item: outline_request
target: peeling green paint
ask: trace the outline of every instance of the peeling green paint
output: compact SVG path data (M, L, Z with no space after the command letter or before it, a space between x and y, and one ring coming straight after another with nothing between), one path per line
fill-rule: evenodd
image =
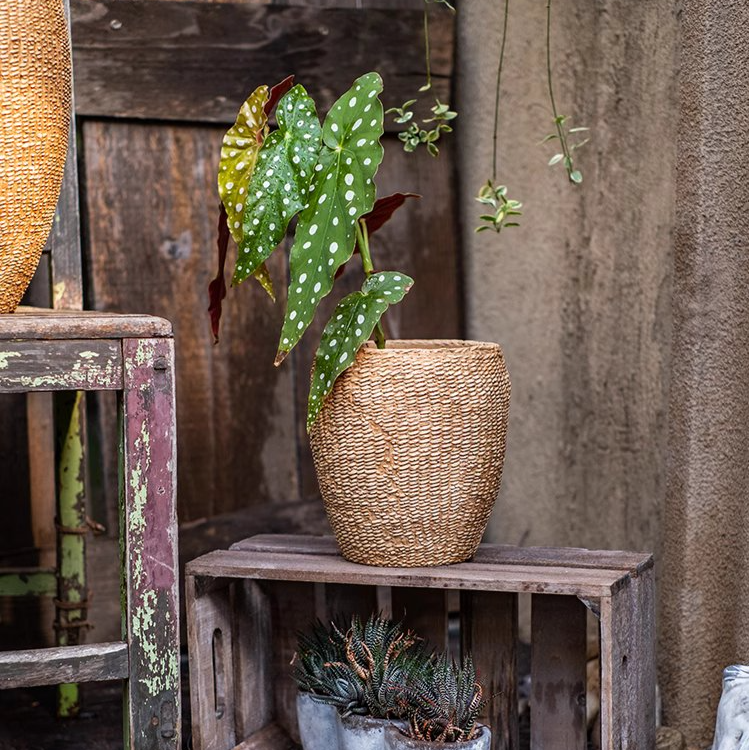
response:
M162 691L175 690L179 684L179 661L178 654L171 649L166 652L166 660L164 650L160 645L154 616L157 612L158 606L158 599L156 591L147 591L143 596L142 604L133 611L132 618L132 628L133 634L137 639L147 667L145 676L140 679L151 696L158 696ZM167 631L162 642L167 642L171 641L170 635ZM165 630L171 629L171 625L167 624Z
M8 359L13 358L21 357L21 353L17 352L7 351L4 352L0 351L0 370L8 369L7 368L9 365Z
M99 357L101 355L97 352L91 351L82 351L79 355L82 359L89 360Z
M54 596L57 591L57 580L55 571L34 570L27 573L0 573L0 596Z

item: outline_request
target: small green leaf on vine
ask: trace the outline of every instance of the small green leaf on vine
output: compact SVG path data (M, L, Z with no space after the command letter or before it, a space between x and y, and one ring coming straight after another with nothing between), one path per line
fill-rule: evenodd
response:
M423 121L421 125L427 125L431 123L437 123L434 127L427 129L412 121L407 130L401 132L397 135L403 143L404 150L409 153L415 151L421 144L425 144L430 155L436 156L440 153L436 143L443 133L450 133L453 129L448 123L457 117L457 112L450 110L449 105L441 103L437 98L435 104L431 109L433 116ZM393 121L400 124L409 122L414 114L408 109L416 100L410 100L401 107L388 109L385 113L394 113L398 116Z
M569 137L590 131L587 127L566 128L569 117L564 115L558 115L553 118L556 130L542 138L541 145L553 141L558 141L561 151L553 155L548 162L549 167L560 163L564 165L569 181L575 184L579 184L584 180L581 171L575 168L573 155L575 151L584 146L590 139L586 137L581 140L573 141Z
M481 188L476 200L483 205L489 206L493 209L493 213L481 214L480 219L486 223L481 225L475 229L477 233L491 229L498 233L505 227L515 227L520 226L516 218L522 216L522 202L507 197L508 188L503 185L495 186L490 179Z

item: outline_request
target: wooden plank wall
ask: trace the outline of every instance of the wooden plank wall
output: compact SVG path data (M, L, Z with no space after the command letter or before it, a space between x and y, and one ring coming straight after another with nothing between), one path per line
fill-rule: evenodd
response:
M338 298L359 286L362 276L352 262L338 288L323 305L307 341L277 370L272 364L283 314L283 298L274 307L258 286L249 283L228 293L219 346L213 346L208 324L206 287L215 270L216 168L222 137L245 95L260 83L274 83L292 71L315 98L322 113L360 74L375 69L384 74L386 107L415 95L424 77L422 29L423 0L346 0L318 1L71 0L82 207L86 307L115 312L142 312L166 317L174 323L177 358L179 503L183 548L193 555L263 530L323 532L326 528L304 427L308 376L316 336ZM380 267L404 270L417 281L405 302L387 315L391 337L455 338L462 334L462 306L453 148L447 142L438 160L423 153L405 155L394 131L385 136L386 156L377 179L380 196L397 190L421 193L424 199L407 206L374 240L373 251ZM114 560L117 494L115 399L106 394L88 401L92 417L92 514L109 528L109 539L92 540L92 560ZM442 101L451 101L454 20L441 6L430 6L435 93ZM9 402L0 413L0 478L13 477L12 490L0 495L0 512L27 493L13 435L18 427L19 407ZM280 288L287 271L284 253L276 253L270 266ZM12 529L12 537L26 544L22 529ZM114 590L107 580L93 586Z

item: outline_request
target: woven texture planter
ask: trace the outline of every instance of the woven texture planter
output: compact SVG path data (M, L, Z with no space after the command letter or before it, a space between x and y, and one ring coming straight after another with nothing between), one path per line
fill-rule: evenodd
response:
M392 341L382 351L369 344L359 351L355 364L339 377L310 433L312 450L326 511L341 551L347 559L364 564L399 567L434 566L464 561L473 556L479 544L499 490L505 449L510 392L510 382L500 347L495 344L458 341Z
M50 230L60 190L68 144L71 97L71 59L69 35L62 0L8 0L0 3L0 106L3 114L0 120L0 314L14 311L33 276Z

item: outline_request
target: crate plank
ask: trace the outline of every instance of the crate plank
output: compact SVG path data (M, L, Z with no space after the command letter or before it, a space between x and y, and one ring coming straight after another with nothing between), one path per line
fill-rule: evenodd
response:
M656 683L655 610L654 598L655 594L654 571L650 569L638 578L634 578L612 598L601 602L601 727L603 748L650 748L655 746L655 687Z
M413 95L425 81L421 9L409 10L290 7L241 2L210 3L196 2L152 2L148 0L73 0L72 9L76 113L87 117L134 118L231 123L250 90L259 85L276 83L295 71L306 71L301 81L317 101L319 111L326 112L339 94L347 89L355 77L373 69L379 71L385 80L385 106L398 106ZM449 101L453 60L453 14L437 8L431 15L433 96L423 97L424 102ZM393 124L388 116L388 127L400 130L402 126Z
M447 593L445 589L414 588L393 587L391 591L391 606L392 616L396 621L402 618L406 627L413 630L427 641L434 648L443 651L448 648L448 618Z
M226 584L206 592L196 592L195 580L189 575L186 579L186 607L188 615L188 638L191 700L193 712L193 750L225 750L236 745L234 714L234 675L232 666L235 662L232 635L230 589Z
M473 559L474 562L488 563L532 565L541 566L621 570L636 574L653 566L653 557L650 553L600 550L591 550L580 548L517 547L509 545L482 544ZM232 545L231 549L264 552L282 552L317 555L332 555L341 554L333 536L322 536L271 534L263 534L244 539Z
M124 679L128 677L128 648L125 642L85 645L5 652L0 652L0 689L47 685L75 682L94 682Z
M272 639L272 623L270 603L267 595L255 581L237 581L233 586L233 620L232 625L234 652L234 680L235 732L237 739L253 736L271 722L273 711L273 667L269 645Z
M122 358L121 347L118 341L98 340L40 341L0 341L0 392L56 391L85 390L114 390L122 387Z
M321 585L324 599L323 610L320 614L321 618L327 622L342 618L348 620L351 615L357 615L364 620L379 609L376 589L373 587L331 583Z
M115 339L145 337L150 338L168 337L172 335L171 323L164 319L151 316L68 310L51 310L21 306L12 315L0 315L0 341L11 340L38 340Z
M298 750L299 746L291 740L287 734L277 725L273 724L264 728L233 748L233 750Z
M544 568L542 572L532 566L467 563L440 568L379 568L355 564L336 556L289 554L269 554L231 550L212 552L188 564L187 571L195 576L254 578L262 579L388 586L425 587L563 594L593 598L610 596L626 577L621 571L567 568Z
M583 603L573 597L555 597L534 595L532 600L531 671L531 750L585 750L587 737L586 726L586 609Z
M476 666L479 680L484 688L487 704L480 720L492 729L492 750L517 750L519 743L517 687L518 594L499 592L461 592L461 630L463 653L471 652Z

